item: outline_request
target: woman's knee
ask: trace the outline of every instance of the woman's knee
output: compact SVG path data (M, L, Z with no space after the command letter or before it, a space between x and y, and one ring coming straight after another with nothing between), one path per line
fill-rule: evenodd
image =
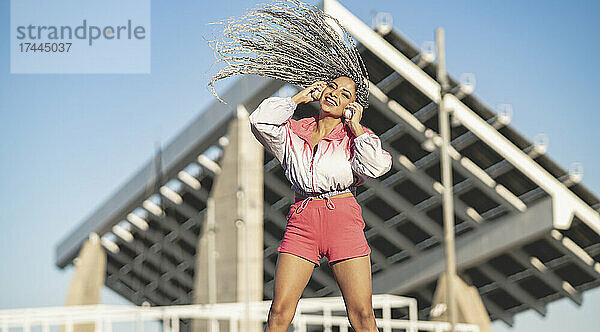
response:
M279 303L273 302L270 308L269 313L269 324L280 325L289 325L293 319L295 314L296 306L292 304Z
M370 327L374 322L374 313L372 307L363 307L348 308L347 313L348 313L348 317L353 326L362 327Z

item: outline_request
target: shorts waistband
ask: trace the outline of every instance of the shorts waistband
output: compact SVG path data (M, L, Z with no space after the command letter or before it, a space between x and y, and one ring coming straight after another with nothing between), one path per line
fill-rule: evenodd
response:
M331 198L338 195L343 194L350 193L355 196L356 187L352 187L342 190L336 191L332 191L321 193L308 193L292 185L292 189L296 194L304 197L304 198L308 197L312 197L314 199L322 199Z
M306 199L310 198L313 200L327 200L331 198L337 198L352 197L354 196L352 192L346 192L348 193L343 193L328 197L322 198L316 198L313 196L303 196L297 193L296 192L295 198L295 202L301 201Z
M324 205L328 207L327 208L332 210L336 208L332 198L354 197L354 195L350 190L335 195L331 195L331 193L327 193L324 198L318 198L318 196L309 196L297 197L300 195L296 192L296 203L301 202L301 204L296 207L296 213L300 213L306 208L308 204L311 200L315 200L326 201Z

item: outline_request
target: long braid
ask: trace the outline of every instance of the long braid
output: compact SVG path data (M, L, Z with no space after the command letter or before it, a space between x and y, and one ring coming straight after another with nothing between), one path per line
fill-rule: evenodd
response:
M222 38L210 41L209 45L213 50L218 62L223 62L227 65L213 76L208 85L215 96L222 101L215 90L214 82L239 74L250 74L279 79L287 83L300 86L304 88L319 80L329 81L341 76L347 76L356 83L356 101L366 108L368 107L368 73L352 37L338 20L316 7L297 0L278 0L247 12L238 18L234 17L215 23L223 25Z

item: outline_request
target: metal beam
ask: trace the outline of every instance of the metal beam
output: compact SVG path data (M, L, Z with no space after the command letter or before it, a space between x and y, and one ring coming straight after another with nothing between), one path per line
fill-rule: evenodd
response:
M276 176L274 174L265 172L264 177L264 185L269 187L273 191L282 197L287 198L290 202L294 202L294 193L290 186L285 184Z
M399 104L395 100L391 99L371 83L369 102L376 108L381 110L381 113L396 123L401 123L405 124L406 131L421 143L431 140L431 146L438 155L441 148L441 137L431 129L427 129L418 119ZM462 155L455 148L450 147L449 151L453 166L464 176L471 179L477 187L501 204L516 211L524 210L522 202L514 202L519 200L506 189L499 189L504 187L497 183L478 166Z
M162 265L166 265L165 268L166 272L164 274L165 277L160 277L167 279L174 277L182 284L191 289L193 289L193 280L183 271L189 267L186 262L185 268L182 269L182 265L180 264L175 265L167 259L159 260L157 254L159 254L160 250L165 250L160 243L156 243L152 246L150 248L146 247L144 243L135 237L132 242L120 241L119 245L127 248L135 253L136 257L128 257L128 260L134 265L138 262L148 261L149 262L160 268ZM124 254L120 253L115 255L115 257L119 257ZM122 261L123 264L127 264L129 261Z
M540 271L539 267L532 264L531 257L522 249L518 248L507 253L520 264L534 272L532 273L556 291L571 299L575 304L580 305L582 304L582 294L578 291L574 289L571 291L567 291L563 286L564 281L553 272L548 269Z
M473 266L533 239L538 238L549 232L552 227L551 208L552 201L549 197L537 202L524 213L507 215L499 218L492 223L487 223L457 239L456 243L457 261L457 269L463 269ZM374 292L400 294L408 292L412 289L435 280L444 271L443 248L438 247L432 249L413 259L382 272L374 277Z
M568 255L565 255L543 263L548 269L545 273L554 273L551 271L569 262L574 258ZM537 268L533 269L527 269L507 277L507 280L511 283L518 283L522 280L536 275L536 271L539 272ZM482 296L495 290L500 286L497 281L493 281L490 283L479 287L479 292ZM600 254L600 244L595 244L584 249L591 255L596 255ZM543 298L546 303L550 302L553 298L557 298L562 293L558 292ZM510 308L511 312L516 312L519 310L513 310L516 308ZM575 289L573 289L575 294L579 292ZM560 281L561 287L562 289L562 281Z
M496 281L500 287L510 295L522 303L526 304L528 307L533 309L537 312L542 316L546 316L546 308L544 304L539 302L532 296L516 284L510 282L507 278L494 268L487 263L484 262L477 265L477 268L485 275L492 280Z
M122 289L115 289L119 294L131 296L134 300L129 299L134 303L141 305L140 300L140 295L146 298L151 301L156 305L163 305L170 304L171 301L164 297L159 295L154 291L146 291L144 286L144 288L137 290L132 294L126 291L122 292ZM106 280L107 285L111 283L116 284L117 280L127 285L127 283L132 284L136 282L132 280L131 281L131 277L125 274L120 273L119 269L111 264L107 264L107 272L109 273L109 277Z
M429 155L425 156L414 163L415 170L421 171L430 166L438 160L434 153L430 153ZM487 168L485 172L490 173L494 173L494 176L498 176L509 171L513 167L502 161ZM382 181L382 184L388 187L392 187L404 180L408 175L404 172L397 172ZM437 195L431 197L416 205L417 208L422 211L427 210L440 203L441 196ZM537 187L529 192L523 194L518 198L525 202L535 200L545 193L541 188ZM468 178L454 186L454 194L458 195L469 190L472 186L473 181ZM501 205L496 208L485 212L478 216L484 219L493 217L495 215L504 211L504 206ZM361 199L366 200L376 193L373 189L368 189L360 195ZM397 223L402 221L406 216L402 213L386 222ZM524 151L530 149L528 146ZM389 129L387 133L393 130ZM387 136L385 134L380 137Z
M375 85L381 90L386 93L388 93L395 88L405 81L404 77L399 74L398 72L394 71L379 82ZM429 65L431 62L424 60L423 53L419 53L409 60L422 69Z
M154 272L150 269L144 269L141 262L127 261L122 259L122 257L118 255L112 255L113 259L123 265L123 267L115 267L111 264L107 264L107 272L116 275L119 279L126 280L133 285L137 283L132 280L128 270L133 271L138 276L144 276L151 281L149 284L140 285L140 289L133 289L137 292L141 292L144 294L153 294L155 289L161 286L165 288L160 291L174 298L182 296L181 291L177 289L169 283L169 279ZM157 281L161 280L160 285ZM124 273L123 269L127 270Z
M174 202L166 198L162 198L164 204L169 207L176 210L179 213L187 218L187 219L191 219L197 216L201 211L200 211L188 204L184 201L181 202L181 204L177 204ZM149 211L151 216L155 216Z
M106 278L105 283L108 288L112 290L116 293L122 296L127 300L134 304L138 305L142 304L141 296L135 293L114 275L110 275Z
M512 314L506 311L501 308L486 295L481 295L482 302L483 302L486 309L490 315L494 318L500 319L505 323L511 327L515 326L514 325L514 318Z
M160 245L161 249L178 260L184 263L189 267L195 267L195 257L187 253L179 246L172 242L174 239L179 237L181 239L180 235L182 232L174 227L170 229L169 233L163 237L162 233L156 231L149 227L149 229L144 232L144 236L156 245ZM131 247L127 241L121 240L118 243L119 246L127 246L132 250L136 250ZM166 244L164 247L163 244Z
M379 198L385 201L389 205L395 209L404 213L412 220L418 223L420 227L431 235L441 240L443 237L441 227L427 215L421 211L417 209L414 205L399 194L389 188L390 187L385 186L379 181L367 178L364 185L375 190L375 191L380 193Z
M264 217L267 219L271 220L279 229L284 230L285 230L286 224L286 216L285 216L280 212L272 207L268 202L264 202Z
M436 197L441 201L442 194L437 190L441 184L432 178L421 169L415 167L415 165L405 156L399 153L387 143L383 143L384 147L392 156L394 169L401 172L424 191L432 197ZM473 208L469 206L457 197L454 198L455 206L455 213L470 224L474 228L479 227L481 220L474 219L473 214L469 215L466 211Z
M186 231L181 231L181 228L183 228L183 224L180 223L171 216L165 214L161 218L149 213L149 218L157 221L163 227L171 231L176 233L178 237L184 241L190 246L195 247L197 243L197 239L195 235L190 232L188 228ZM186 215L188 221L193 220L193 224L200 224L205 214L205 210L194 213L196 215L188 216ZM166 204L170 205L169 203Z
M276 249L277 249L281 241L277 239L267 232L265 232L263 236L264 240L267 245L267 248L263 250L263 255L265 259L266 260L277 253Z
M401 233L392 228L385 225L384 221L375 214L369 209L367 207L363 207L363 213L366 221L371 228L368 232L368 238L378 235L384 238L391 243L395 245L403 250L407 251L410 256L416 256L418 250L414 244L405 236Z
M434 151L414 162L413 164L416 170L424 173L423 170L433 165L439 159L437 150ZM491 177L495 178L513 169L511 164L503 160L483 170ZM464 180L454 185L453 190L454 195L456 196L473 188L474 181L468 177ZM393 140L396 135L403 132L404 125L398 124L380 136L386 147L388 141ZM384 181L387 186L394 186L408 177L408 173L398 172ZM423 209L427 209L440 202L442 196L434 196L416 205L423 207ZM460 138L470 133L470 131L452 141L452 145L458 150L462 148L461 144L466 141ZM362 193L369 196L375 193L370 189ZM518 199L525 199L530 194L523 194ZM524 153L532 149L531 145L523 150ZM540 188L538 187L532 191Z
M581 255L578 255L573 251L569 249L564 245L562 241L562 237L558 238L553 237L549 232L545 238L553 247L557 249L566 256L570 258L569 261L575 264L591 276L595 278L600 278L600 263L594 262L590 264L582 259ZM554 232L558 232L555 229ZM586 255L590 255L586 253Z

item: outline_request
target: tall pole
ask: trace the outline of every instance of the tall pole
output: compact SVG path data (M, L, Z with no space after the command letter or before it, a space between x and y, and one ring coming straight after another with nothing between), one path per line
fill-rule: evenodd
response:
M216 260L217 256L216 245L216 236L215 203L213 197L209 197L207 201L207 246L207 250L208 282L207 284L208 288L208 304L217 304L217 283ZM218 322L215 318L208 321L208 332L216 332L218 328Z
M448 80L446 74L444 30L441 28L436 28L436 42L438 58L438 63L437 78L440 84L441 88L439 107L439 126L442 139L441 154L441 173L443 188L443 215L446 261L447 311L451 326L451 331L454 332L457 321L457 310L454 284L456 272L456 268L454 236L454 215L452 185L452 172L450 156L448 152L450 145L450 133L449 116L448 111L445 105L444 98L449 89Z

